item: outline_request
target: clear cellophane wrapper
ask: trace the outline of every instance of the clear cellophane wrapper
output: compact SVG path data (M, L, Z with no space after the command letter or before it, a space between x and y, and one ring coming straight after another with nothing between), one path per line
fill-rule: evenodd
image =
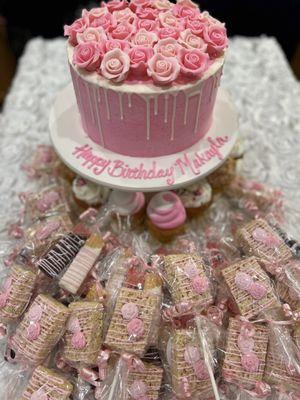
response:
M196 316L194 320L189 320L189 322L178 328L166 326L162 329L160 347L163 359L165 363L164 367L167 375L166 380L166 393L168 393L170 398L179 399L214 399L214 390L218 392L216 380L216 376L218 363L218 355L217 348L219 344L221 330L217 326L204 317Z

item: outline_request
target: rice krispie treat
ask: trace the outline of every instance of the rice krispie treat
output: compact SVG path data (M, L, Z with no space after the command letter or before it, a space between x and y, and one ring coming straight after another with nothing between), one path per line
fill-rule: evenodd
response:
M69 400L73 390L73 386L64 376L57 372L53 370L47 368L43 366L38 366L34 371L26 388L20 400Z
M254 388L256 383L262 381L266 362L269 333L268 328L262 324L254 324L247 322L242 322L237 319L230 318L227 334L227 340L224 353L225 353L222 368L222 376L225 381L236 383L250 390Z
M237 235L237 239L243 250L247 255L252 255L258 258L260 263L268 270L272 271L276 266L281 266L282 263L285 263L291 259L293 255L289 247L285 243L284 241L272 227L263 219L257 219L247 224L238 231Z
M103 239L97 234L92 234L81 248L67 269L62 277L59 282L59 286L64 289L73 294L76 294L94 265L99 256L104 245Z
M235 312L249 319L256 316L266 309L273 308L280 305L272 286L271 281L267 274L258 263L254 256L240 261L223 269L221 272L223 278L231 294Z
M32 295L36 280L36 274L33 270L27 269L24 266L16 265L12 267L10 274L6 280L4 284L0 293L0 321L11 321L20 317L29 303Z
M157 303L156 294L146 290L138 290L125 287L121 288L117 298L115 306L106 336L105 340L105 344L114 350L122 352L134 353L139 356L143 355L149 345L150 337L152 330L152 326L154 319L154 313L157 312Z
M163 373L163 368L148 363L144 363L144 371L133 370L129 372L127 386L128 395L125 400L147 399L148 400L159 400L162 383Z
M199 309L213 303L212 289L211 284L206 274L204 264L202 258L196 255L180 254L175 255L169 255L164 258L164 268L167 284L174 303L189 302L193 303L193 305Z
M179 329L173 331L172 337L169 340L167 347L167 356L170 369L172 389L172 392L180 398L186 394L186 392L189 392L191 398L195 398L208 399L213 397L213 392L209 375L200 346L199 340L195 334L195 330L185 329Z
M10 347L16 354L16 360L20 359L24 360L31 365L39 365L44 361L62 336L64 332L69 312L68 308L48 295L39 294L35 299L21 321L10 341Z
M103 306L99 302L79 301L72 303L69 305L70 315L67 325L66 331L63 340L64 344L62 354L63 359L69 364L79 366L95 366L100 351L102 340L103 316Z

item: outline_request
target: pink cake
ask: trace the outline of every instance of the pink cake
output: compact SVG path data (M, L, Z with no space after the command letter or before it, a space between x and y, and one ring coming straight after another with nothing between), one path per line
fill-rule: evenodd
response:
M224 54L228 41L224 25L205 12L200 12L199 7L190 0L178 0L176 5L166 0L133 0L129 3L124 0L113 0L89 11L83 10L82 17L69 26L65 26L65 35L69 36L68 47L68 56L73 83L83 128L93 141L110 150L124 155L149 157L171 154L185 149L193 145L203 137L211 126L215 102L224 62Z

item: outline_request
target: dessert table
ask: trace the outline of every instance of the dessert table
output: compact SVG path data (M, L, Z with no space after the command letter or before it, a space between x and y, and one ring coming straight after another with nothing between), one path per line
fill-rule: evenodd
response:
M300 208L297 209L297 202L300 198L300 164L299 160L300 144L300 85L295 78L279 45L273 37L249 38L237 37L232 39L223 78L222 85L230 91L240 113L240 132L244 139L246 150L243 166L243 171L247 176L280 188L284 191L287 201L286 205L290 232L297 236L297 228L300 222ZM50 109L57 93L69 82L70 78L67 68L67 59L64 39L46 40L37 37L29 42L20 61L18 70L0 118L1 145L0 150L0 169L1 173L0 188L1 209L0 216L3 227L19 208L17 193L29 189L30 183L25 179L20 167L28 158L38 143L49 143L48 119ZM5 252L5 244L0 251ZM4 230L0 234L6 237Z

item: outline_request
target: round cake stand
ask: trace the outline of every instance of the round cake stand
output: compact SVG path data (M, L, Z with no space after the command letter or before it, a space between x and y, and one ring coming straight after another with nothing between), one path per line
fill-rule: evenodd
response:
M234 105L228 93L224 89L219 90L214 111L213 124L203 139L185 151L166 156L145 158L124 156L110 151L93 142L83 130L73 88L71 84L60 92L51 111L49 123L51 140L56 151L62 160L68 167L79 175L93 182L113 188L128 191L138 191L149 192L173 189L188 185L208 175L222 165L232 150L238 135L238 115Z

